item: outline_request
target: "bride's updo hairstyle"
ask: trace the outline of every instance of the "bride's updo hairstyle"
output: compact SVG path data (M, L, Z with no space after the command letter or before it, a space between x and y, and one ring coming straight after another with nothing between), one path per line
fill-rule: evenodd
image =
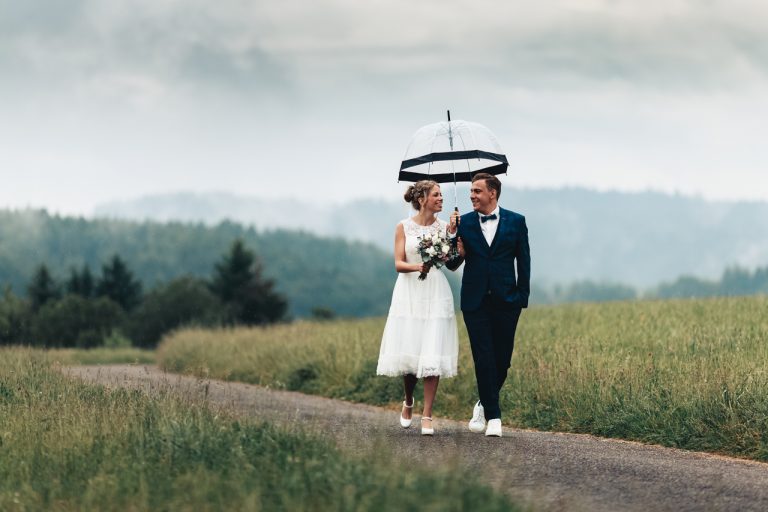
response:
M404 195L404 200L410 203L414 210L419 211L421 206L419 202L421 199L427 197L433 188L439 184L432 180L421 180L408 187Z

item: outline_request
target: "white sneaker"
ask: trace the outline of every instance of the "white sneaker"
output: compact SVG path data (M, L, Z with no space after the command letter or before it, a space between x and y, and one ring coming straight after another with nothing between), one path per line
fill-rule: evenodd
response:
M485 431L485 436L502 437L502 427L501 420L497 418L488 421L486 430Z
M474 407L472 419L469 422L468 426L470 431L476 433L481 433L485 430L486 424L484 413L484 409L479 400Z

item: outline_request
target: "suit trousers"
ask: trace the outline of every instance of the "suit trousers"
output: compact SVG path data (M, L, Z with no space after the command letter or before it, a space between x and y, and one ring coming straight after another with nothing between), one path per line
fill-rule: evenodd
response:
M499 393L505 381L510 367L517 324L522 310L497 299L487 294L478 310L463 311L464 321L468 332L473 359L480 401L484 409L486 419L502 418L499 403Z

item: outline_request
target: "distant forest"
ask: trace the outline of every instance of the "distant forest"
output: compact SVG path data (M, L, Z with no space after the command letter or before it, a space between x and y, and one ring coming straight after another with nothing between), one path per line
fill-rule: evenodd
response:
M549 189L522 189L506 184L515 181L511 170L500 199L501 206L524 214L529 228L534 283L551 287L582 281L624 283L639 289L647 290L686 274L713 281L720 278L725 268L736 266L753 269L768 265L768 202L711 201L695 197L654 192L630 193L611 191L600 192L581 188ZM188 194L178 193L102 205L96 212L101 216L138 219L203 221L213 226L225 218L262 228L304 229L322 236L341 236L346 239L372 242L390 253L395 224L408 215L408 205L398 196L389 200L357 199L340 205L321 200L291 201L291 209L302 215L283 215L285 200L221 194ZM458 196L460 212L471 211L466 184L459 184ZM453 205L453 184L445 184L446 211L441 214L445 219Z
M753 271L735 266L726 269L719 280L707 280L692 276L682 276L671 282L662 283L656 287L646 290L640 290L625 284L606 282L579 281L564 285L556 285L552 287L532 287L532 295L537 303L552 304L570 302L597 302L619 300L649 299L690 298L768 294L768 266L756 269Z
M54 279L63 280L75 269L90 267L95 273L104 262L117 255L124 260L144 289L149 290L182 276L208 278L216 262L236 239L241 239L247 248L253 251L263 266L264 276L275 281L275 289L288 300L288 317L307 317L320 312L335 316L360 317L386 314L395 278L391 253L369 243L348 241L341 238L322 237L301 231L281 230L261 230L227 221L211 226L200 223L133 221L63 217L36 210L0 211L0 285L9 285L17 295L24 296L36 270L42 264L46 264ZM602 301L647 298L698 297L768 293L768 266L750 270L734 266L724 270L720 279L704 279L692 276L685 276L644 289L616 281L582 280L554 285L537 274L534 266L531 303L548 304L579 301ZM459 292L458 276L448 273L455 295Z
M61 217L37 210L0 211L0 285L8 284L16 294L23 295L37 267L45 263L55 279L65 279L72 270L86 266L95 271L116 253L124 260L146 290L183 275L208 278L215 263L236 239L241 239L263 264L265 276L275 281L277 290L288 299L289 316L309 316L313 309L321 308L339 316L364 316L386 314L395 277L391 255L372 245L335 238L325 238L303 232L282 230L262 231L229 222L210 227L202 224L139 222Z

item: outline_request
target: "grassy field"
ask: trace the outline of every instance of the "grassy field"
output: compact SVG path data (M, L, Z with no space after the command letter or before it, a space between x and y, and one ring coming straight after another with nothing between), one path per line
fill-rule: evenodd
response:
M512 369L502 394L503 421L510 426L585 433L643 441L689 449L723 453L768 461L768 297L747 297L699 300L657 301L572 305L526 309L520 321ZM178 331L161 345L157 359L166 369L377 404L396 404L403 398L399 379L374 376L384 319L306 323L259 329ZM460 320L460 351L459 376L441 382L435 407L435 415L466 419L476 396L473 368L466 335Z
M156 361L156 356L154 351L131 348L95 348L91 349L50 349L45 351L50 361L66 365L118 364L154 364Z
M150 397L138 391L112 390L64 378L55 368L48 353L23 349L0 349L0 511L71 510L195 510L461 510L485 506L484 510L506 510L515 509L505 498L478 484L476 479L454 467L434 473L402 469L384 456L379 463L344 457L330 442L298 432L284 432L268 425L244 422L210 410L204 402L180 401L169 396Z

